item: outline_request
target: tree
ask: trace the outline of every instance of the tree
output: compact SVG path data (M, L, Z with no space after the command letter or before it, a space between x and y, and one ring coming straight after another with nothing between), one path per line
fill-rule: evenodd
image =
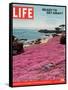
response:
M61 30L65 31L63 30L65 30L65 25L63 24L58 26L62 29Z
M60 27L56 27L55 30L56 30L56 34L59 33L60 29Z

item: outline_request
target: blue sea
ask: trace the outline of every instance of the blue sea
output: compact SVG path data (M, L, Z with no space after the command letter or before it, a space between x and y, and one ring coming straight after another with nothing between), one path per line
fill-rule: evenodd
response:
M22 39L33 40L44 37L44 36L47 37L45 34L46 33L41 33L36 30L28 29L13 29L13 35L17 37L18 39Z

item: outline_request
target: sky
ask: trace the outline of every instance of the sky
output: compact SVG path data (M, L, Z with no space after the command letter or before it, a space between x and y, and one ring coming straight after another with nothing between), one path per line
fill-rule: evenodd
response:
M65 24L65 7L61 7L51 6L41 6L37 5L39 6L35 5L26 5L14 4L14 6L24 6L29 7L27 6L34 7L34 19L31 20L27 19L29 20L18 19L14 19L13 17L13 28L18 29L37 29L35 30L43 29L54 30L55 28L56 27L57 27L62 24ZM44 10L44 11L41 9L52 9L52 14L47 14L47 11ZM60 12L63 14L53 14L54 10L55 9L58 11L56 12Z

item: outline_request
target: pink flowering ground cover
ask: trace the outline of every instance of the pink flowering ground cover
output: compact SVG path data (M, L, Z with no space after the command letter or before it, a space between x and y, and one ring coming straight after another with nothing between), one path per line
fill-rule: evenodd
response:
M13 56L13 82L21 82L26 81L41 80L59 80L63 78L65 79L65 45L60 44L59 39L60 41L60 37L58 36L57 36L53 38L48 41L47 43L41 44L32 45L32 46L25 48L25 52L15 56ZM51 68L51 66L48 70L47 65L51 63L52 63L53 63L54 67Z

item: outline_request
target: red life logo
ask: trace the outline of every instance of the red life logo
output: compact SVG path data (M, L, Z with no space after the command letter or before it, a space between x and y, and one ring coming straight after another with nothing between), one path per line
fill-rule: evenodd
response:
M13 18L18 19L33 19L34 17L34 8L32 7L23 7L17 6L13 6Z

